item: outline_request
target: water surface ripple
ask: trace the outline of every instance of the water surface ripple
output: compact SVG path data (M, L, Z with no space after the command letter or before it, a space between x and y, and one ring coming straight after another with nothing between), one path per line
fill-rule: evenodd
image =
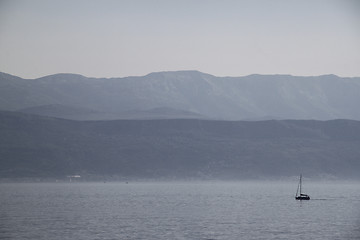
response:
M124 239L128 240L143 239L149 240L170 239L212 239L216 240L249 239L360 239L359 223L360 211L360 188L358 184L307 184L306 191L313 199L309 201L294 201L297 183L261 182L213 182L191 183L21 183L0 183L0 239L35 239L39 240L90 239Z

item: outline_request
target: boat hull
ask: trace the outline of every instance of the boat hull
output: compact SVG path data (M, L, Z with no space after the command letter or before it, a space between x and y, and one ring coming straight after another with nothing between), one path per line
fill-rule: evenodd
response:
M310 200L310 197L308 196L298 196L294 198L297 200Z

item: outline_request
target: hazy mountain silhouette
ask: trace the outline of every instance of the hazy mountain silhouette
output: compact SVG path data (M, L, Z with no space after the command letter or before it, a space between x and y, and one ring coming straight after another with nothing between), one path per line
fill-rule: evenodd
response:
M0 74L0 109L15 111L33 109L36 114L60 117L71 119L112 119L133 118L137 119L150 118L206 118L227 120L256 119L315 119L319 120L340 119L349 119L360 120L360 109L357 105L360 101L360 78L343 78L333 75L328 75L313 77L298 77L287 75L252 75L244 77L217 77L196 71L178 71L153 73L140 77L110 78L87 78L83 76L74 74L58 74L35 79L23 79L3 73ZM169 111L156 112L156 109L172 109ZM67 114L77 108L79 113ZM61 112L58 106L63 106Z
M278 178L298 175L301 172L311 177L359 178L360 166L360 122L351 120L334 120L328 121L296 120L242 121L224 121L184 119L160 120L77 121L65 120L13 112L0 111L0 177L62 177L73 174L79 174L90 177L99 176L116 176L120 178L225 179L237 179Z
M163 107L164 108L157 108L146 110L131 110L120 112L104 112L78 107L67 106L55 104L47 105L32 107L27 108L18 110L20 112L38 115L76 120L105 120L128 119L185 119L189 118L204 119L207 117L188 111L181 110Z

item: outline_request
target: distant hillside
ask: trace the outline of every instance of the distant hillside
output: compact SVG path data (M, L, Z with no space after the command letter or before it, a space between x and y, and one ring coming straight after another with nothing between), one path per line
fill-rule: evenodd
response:
M110 177L115 176L121 179L138 178L167 179L243 179L278 178L296 176L301 172L308 177L329 177L349 179L359 179L360 165L360 122L348 120L316 121L296 121L290 120L274 121L229 121L185 120L137 120L93 121L87 122L64 120L19 113L2 111L0 115L0 178L29 177L48 177L61 178L74 173L89 177L98 176Z
M207 117L191 112L177 109L167 108L157 108L146 110L131 110L120 112L102 112L84 108L54 104L52 105L45 105L27 108L18 110L18 112L33 114L37 115L61 118L75 120L107 120L130 119L189 119L204 119Z
M266 119L313 119L317 120L344 119L360 120L360 109L357 105L360 101L360 78L343 78L333 75L328 75L313 77L298 77L287 75L252 75L244 77L218 77L195 71L181 71L177 72L166 72L152 73L142 77L133 77L104 79L88 78L80 75L70 74L58 74L36 79L23 79L0 72L0 110L20 111L26 109L37 109L36 114L72 119L89 120L124 119L131 118L135 119L174 118L202 118L224 120L236 120L249 119L253 120ZM80 113L67 114L68 110L60 112L57 106L66 106L67 108L78 109ZM156 111L156 109L169 109L166 111Z
M53 104L49 105L44 105L32 107L17 110L20 112L38 115L62 118L71 119L78 119L76 118L82 119L81 115L82 116L86 117L84 118L89 118L93 115L97 116L104 113L102 113L94 110L83 108L71 106L66 106L58 104Z

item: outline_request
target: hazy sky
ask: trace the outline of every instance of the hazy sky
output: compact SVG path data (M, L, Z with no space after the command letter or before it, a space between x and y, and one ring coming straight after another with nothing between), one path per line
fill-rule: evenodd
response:
M0 0L0 71L26 78L33 78L61 72L76 73L91 77L120 77L146 74L157 71L188 70L197 70L219 76L241 76L256 73L265 74L319 75L332 73L342 76L360 76L360 1L354 0L281 0L218 1L154 0L105 1L85 0L81 1L71 0Z

